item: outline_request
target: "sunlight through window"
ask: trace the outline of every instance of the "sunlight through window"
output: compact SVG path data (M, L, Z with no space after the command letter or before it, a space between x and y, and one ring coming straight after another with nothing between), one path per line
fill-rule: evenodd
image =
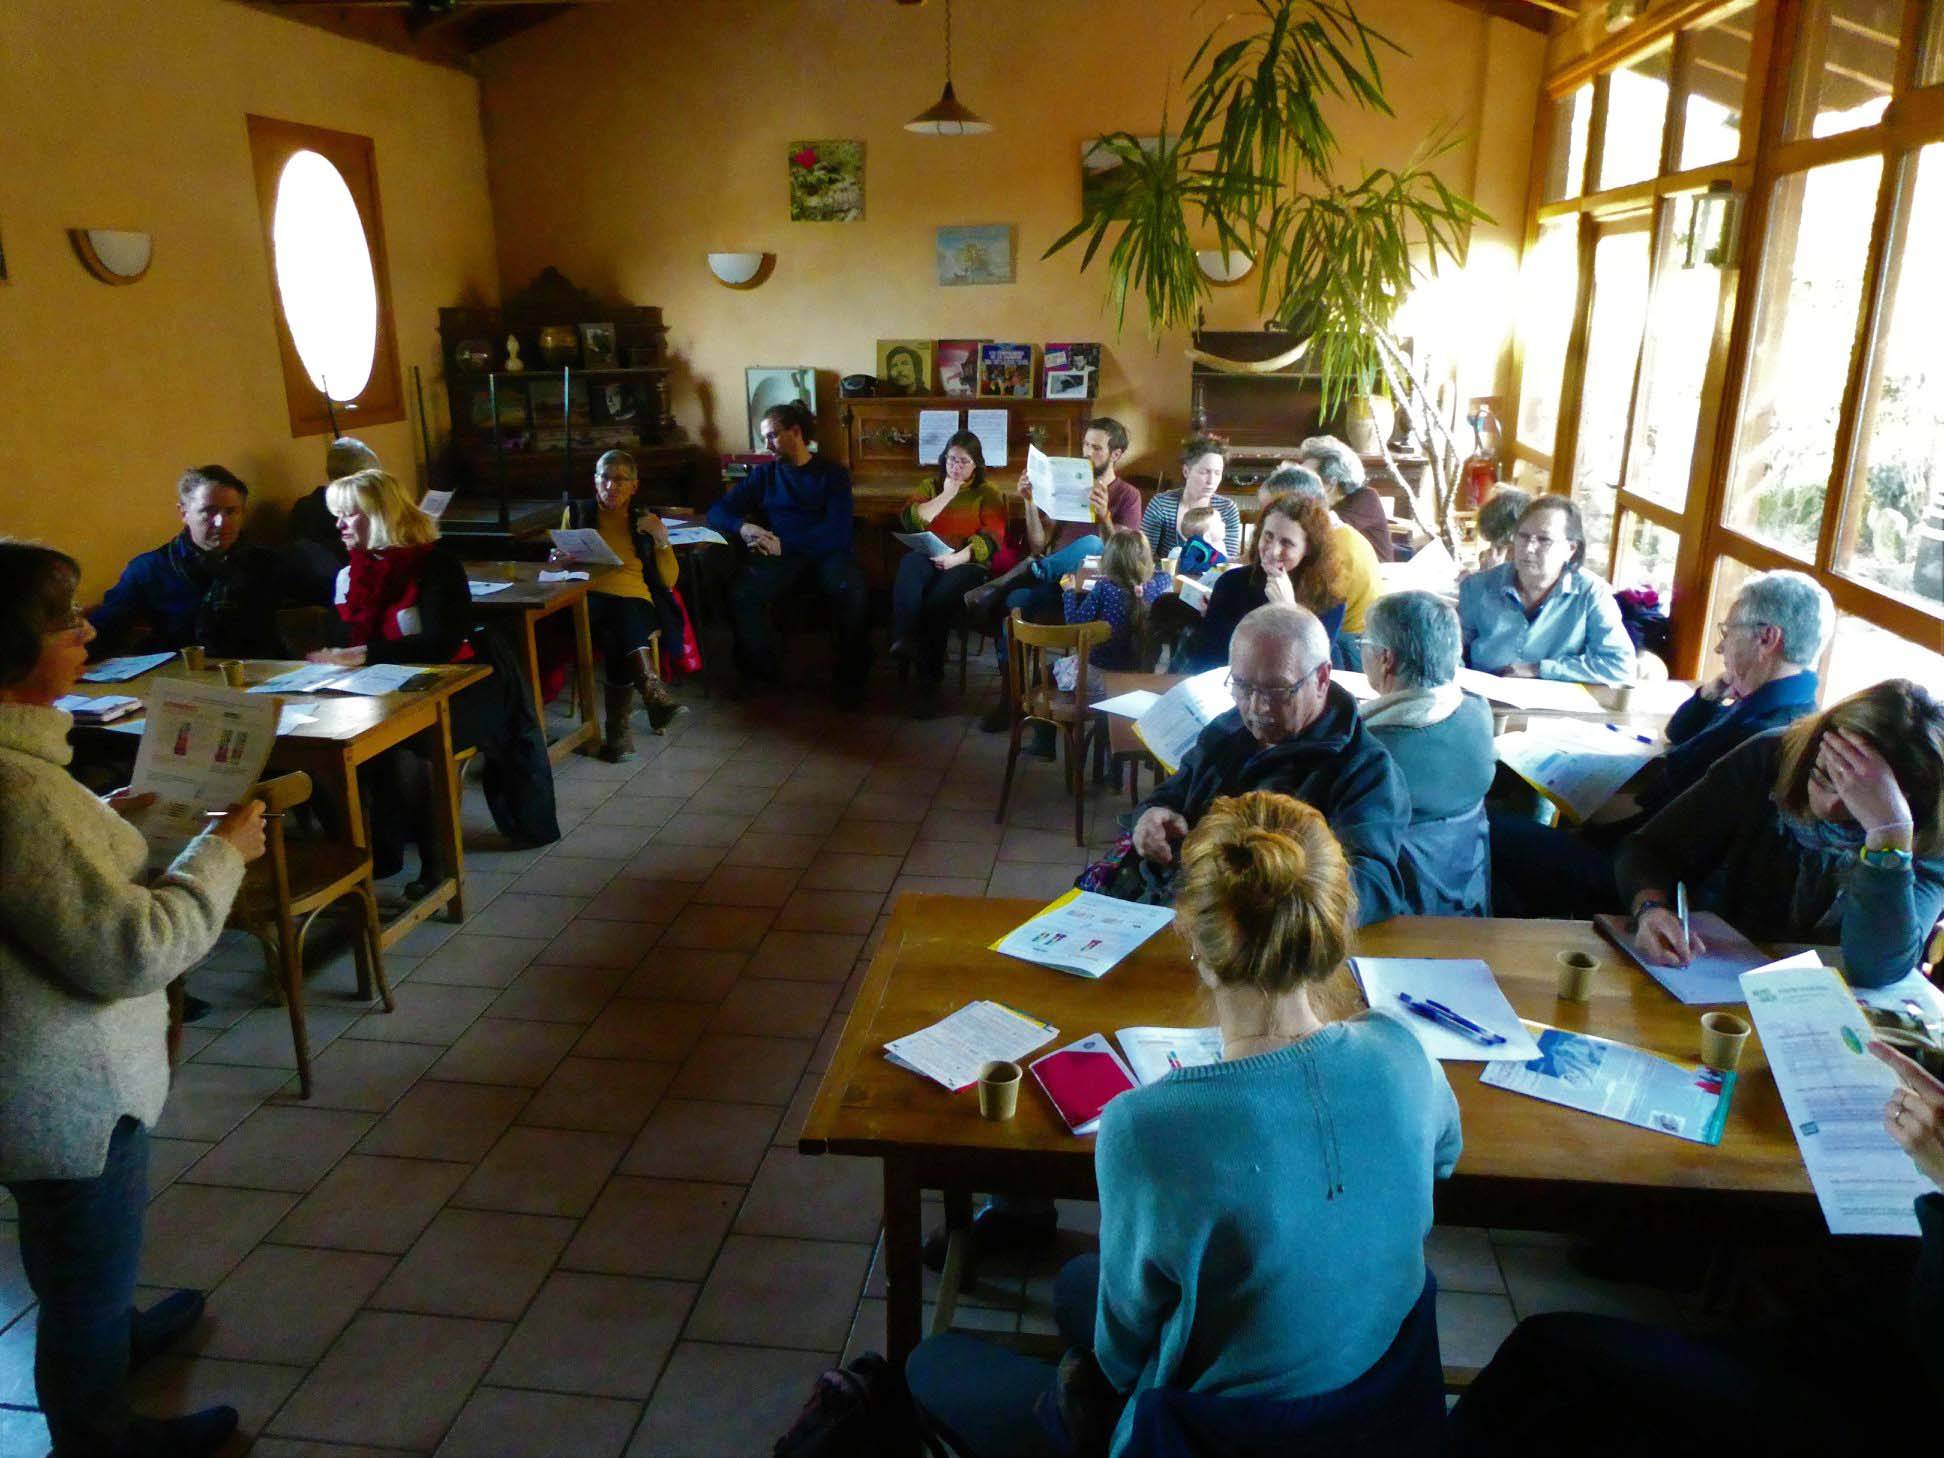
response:
M371 256L355 201L342 175L330 161L313 150L295 152L283 169L278 185L272 228L277 285L295 348L312 383L336 401L354 401L370 382L376 351L378 320L376 283Z

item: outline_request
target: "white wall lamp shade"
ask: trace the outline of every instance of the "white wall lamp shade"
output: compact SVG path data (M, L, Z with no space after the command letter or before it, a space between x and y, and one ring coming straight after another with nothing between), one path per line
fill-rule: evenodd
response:
M1197 265L1201 273L1213 283L1223 285L1236 283L1250 272L1253 266L1253 258L1238 250L1197 250Z
M79 258L90 273L100 281L113 285L133 284L147 272L152 258L152 235L146 232L111 229L74 228L69 230L70 238Z
M709 252L707 258L710 271L722 283L733 288L753 287L765 277L769 256L762 252L738 251Z

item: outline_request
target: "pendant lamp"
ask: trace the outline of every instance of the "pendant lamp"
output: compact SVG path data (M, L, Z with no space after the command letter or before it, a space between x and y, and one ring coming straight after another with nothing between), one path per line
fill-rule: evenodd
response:
M938 102L905 124L905 130L915 133L938 136L955 136L983 134L993 131L993 126L979 117L956 99L951 78L951 0L945 0L946 78L943 92Z

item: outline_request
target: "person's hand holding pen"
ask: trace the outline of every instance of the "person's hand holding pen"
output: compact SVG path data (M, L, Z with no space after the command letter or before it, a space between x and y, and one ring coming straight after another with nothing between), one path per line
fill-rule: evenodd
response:
M1922 1175L1944 1191L1944 1085L1908 1056L1875 1039L1868 1046L1868 1051L1896 1073L1900 1086L1886 1104L1883 1115L1885 1130L1910 1156Z
M1643 958L1658 965L1686 966L1697 955L1705 953L1708 948L1703 938L1684 924L1684 920L1669 900L1666 891L1650 889L1641 893L1634 902L1635 947Z

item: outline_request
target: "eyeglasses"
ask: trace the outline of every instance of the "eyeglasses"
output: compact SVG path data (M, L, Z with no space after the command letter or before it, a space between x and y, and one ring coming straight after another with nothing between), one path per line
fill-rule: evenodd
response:
M1285 685L1258 684L1236 679L1230 674L1225 680L1235 704L1241 705L1257 699L1274 709L1282 709L1298 695L1306 683L1326 665L1319 664L1293 684Z
M1716 630L1718 635L1724 637L1733 629L1743 629L1755 631L1771 625L1761 620L1738 620L1730 618L1716 623Z
M1514 533L1514 539L1519 546L1535 549L1541 552L1549 551L1557 544L1557 540L1549 535L1519 531Z

